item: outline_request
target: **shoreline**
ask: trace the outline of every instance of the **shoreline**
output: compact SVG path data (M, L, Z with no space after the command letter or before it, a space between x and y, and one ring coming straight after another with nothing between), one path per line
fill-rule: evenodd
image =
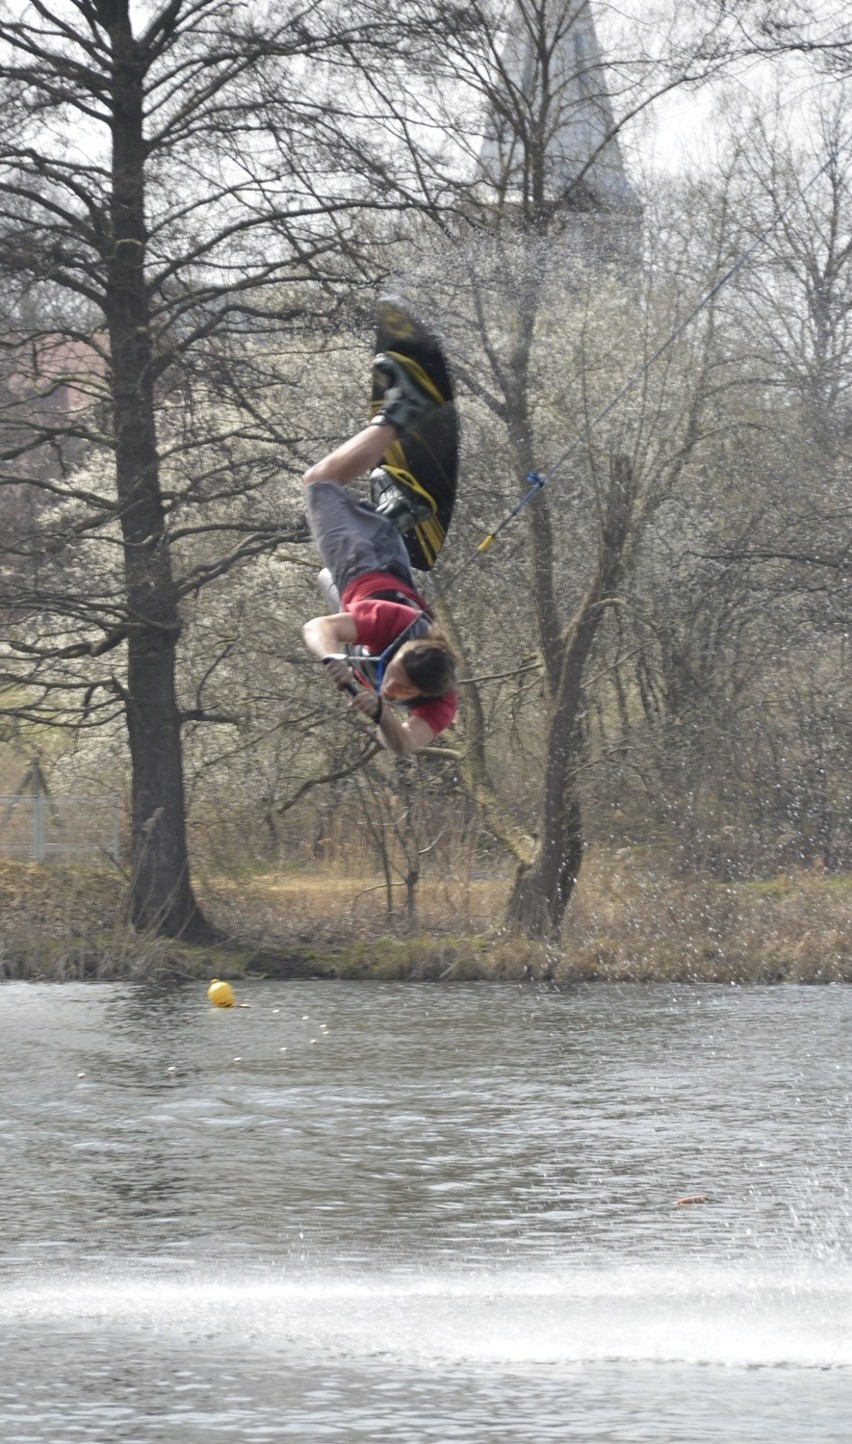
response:
M804 872L763 881L731 884L671 878L657 860L640 854L627 859L599 853L586 864L561 942L538 943L507 932L498 921L509 883L506 876L423 881L419 894L420 926L407 936L399 914L388 917L382 880L327 871L251 874L239 879L209 879L201 891L203 904L222 939L202 945L137 933L123 919L123 881L113 872L0 861L0 980L140 982L168 987L218 976L232 982L250 978L544 983L555 986L594 982L667 982L693 984L820 984L852 982L852 875Z

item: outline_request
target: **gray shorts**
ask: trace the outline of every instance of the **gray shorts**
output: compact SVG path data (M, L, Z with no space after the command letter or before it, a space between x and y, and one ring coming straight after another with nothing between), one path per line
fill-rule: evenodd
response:
M410 585L414 585L409 559L402 537L393 524L384 517L377 514L371 503L359 500L350 488L334 480L312 482L305 488L307 520L314 541L325 566L329 569L340 594L358 576L374 571L388 572Z

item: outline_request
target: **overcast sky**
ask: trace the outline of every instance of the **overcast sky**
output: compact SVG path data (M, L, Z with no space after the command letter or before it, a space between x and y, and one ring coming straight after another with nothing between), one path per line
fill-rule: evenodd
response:
M721 116L726 106L742 115L762 100L768 103L778 85L782 86L785 120L792 130L807 135L809 109L818 90L835 87L841 82L827 78L811 60L796 56L784 59L750 59L733 66L725 76L696 88L677 90L657 102L625 130L626 162L660 172L677 172L709 164L726 130ZM590 0L605 55L628 54L637 44L653 48L671 24L683 35L706 14L702 0ZM809 32L814 39L852 34L852 0L810 0L809 8L813 16Z

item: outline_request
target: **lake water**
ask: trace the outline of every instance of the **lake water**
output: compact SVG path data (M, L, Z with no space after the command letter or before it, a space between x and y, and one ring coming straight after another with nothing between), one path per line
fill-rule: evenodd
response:
M522 1441L845 1444L852 1438L851 989L594 986L559 992L528 986L262 983L239 990L250 1009L211 1010L201 985L169 995L126 986L5 984L0 990L0 1322L0 1437L5 1444L269 1441Z

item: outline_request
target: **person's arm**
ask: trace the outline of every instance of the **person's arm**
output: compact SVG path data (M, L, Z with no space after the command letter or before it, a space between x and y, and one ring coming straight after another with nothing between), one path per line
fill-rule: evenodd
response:
M402 721L388 703L371 691L364 691L351 698L349 705L362 713L375 723L378 739L385 748L398 756L407 756L431 742L435 735L433 730L423 718L412 716Z
M423 718L412 716L402 721L392 709L390 704L370 688L355 692L348 705L376 725L378 741L388 750L399 756L407 756L431 742L436 734ZM328 667L330 678L335 681L335 667L346 665L330 663ZM342 679L337 685L344 686Z
M353 618L346 612L321 616L309 620L303 627L303 638L307 647L322 660L328 677L339 690L355 691L349 664L339 658L341 647L357 640L357 630Z
M344 645L357 643L358 637L355 620L349 612L343 612L336 614L314 617L303 625L303 638L306 646L313 654L321 659L327 655L340 651Z

